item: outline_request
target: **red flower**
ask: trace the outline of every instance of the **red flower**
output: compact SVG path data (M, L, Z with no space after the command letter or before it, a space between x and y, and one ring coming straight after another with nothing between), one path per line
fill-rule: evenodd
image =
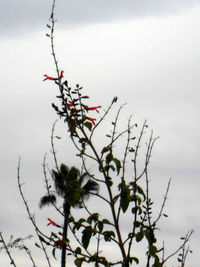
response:
M63 73L65 72L63 71L62 70L59 78L60 78L60 79L64 77Z
M52 225L60 228L60 226L54 222L54 221L49 218L48 219L49 223L46 225L48 226L52 224Z
M58 240L57 242L56 240L56 244L61 247L66 245L66 242L61 240Z
M43 79L43 81L50 80L58 80L58 78L55 78L47 75L47 74L43 75L47 78ZM63 71L61 71L61 73L59 77L59 79L63 78L64 77L63 73L65 72Z
M83 105L86 110L86 111L91 110L96 110L99 114L98 108L102 108L100 107L102 106L90 107L86 105Z
M57 80L57 78L52 78L54 77L48 76L47 74L43 75L47 78L43 79L43 81L50 80Z
M93 124L94 125L95 125L95 121L96 119L95 118L87 117L87 119L91 121Z
M71 107L75 105L72 103L67 104L68 107Z

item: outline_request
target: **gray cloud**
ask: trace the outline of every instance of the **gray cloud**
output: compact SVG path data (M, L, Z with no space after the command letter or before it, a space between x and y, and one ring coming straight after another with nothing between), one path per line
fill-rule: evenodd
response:
M162 1L160 0L143 1L131 0L109 0L111 1L103 0L99 1L95 0L74 0L69 3L65 1L57 1L56 10L56 16L64 27L66 22L69 26L90 23L98 23L116 20L130 19L132 18L144 16L160 16L174 14L181 11L182 9L191 7L200 2L199 0L175 0ZM28 1L24 0L18 1L17 0L9 1L1 0L0 17L0 26L1 36L12 36L31 33L31 32L41 30L47 22L51 8L51 1L41 1L37 0L33 1Z

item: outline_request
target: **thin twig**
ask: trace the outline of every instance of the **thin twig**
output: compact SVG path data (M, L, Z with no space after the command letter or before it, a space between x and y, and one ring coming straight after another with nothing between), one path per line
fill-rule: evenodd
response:
M17 266L14 261L13 257L12 257L10 252L3 237L3 235L0 231L0 234L1 240L3 244L7 254L11 261L11 262L10 265L11 263L14 267L18 267Z
M31 221L34 227L35 231L37 235L41 245L49 267L51 267L51 264L47 253L42 241L41 241L40 237L39 233L40 234L47 238L48 240L49 238L49 237L45 235L41 232L37 226L35 221L32 215L31 214L30 209L24 196L22 189L22 184L20 182L20 157L19 159L17 171L17 181L20 194L27 211L29 218Z
M169 258L173 257L175 255L184 247L189 240L194 231L192 230L188 232L185 237L184 240L183 244L176 250L171 254L165 258L162 262L163 265L167 260L168 262Z

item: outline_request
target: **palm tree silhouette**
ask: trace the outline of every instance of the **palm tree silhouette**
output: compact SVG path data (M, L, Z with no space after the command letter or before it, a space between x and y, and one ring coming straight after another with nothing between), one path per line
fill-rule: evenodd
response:
M55 189L55 193L48 194L42 197L39 204L40 208L50 204L56 204L56 196L62 197L63 201L63 210L64 220L62 237L63 241L67 241L67 236L68 222L70 214L70 208L82 208L83 200L87 200L92 192L97 192L99 187L98 184L94 180L90 179L88 173L81 174L79 170L75 167L68 168L65 164L61 164L60 169L56 171L57 170L52 170L52 178L54 182ZM65 267L66 261L66 246L62 246L61 259L61 267Z

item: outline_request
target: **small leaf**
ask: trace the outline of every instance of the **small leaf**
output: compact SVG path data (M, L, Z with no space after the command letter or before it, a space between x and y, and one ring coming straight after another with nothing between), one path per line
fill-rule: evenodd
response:
M109 220L105 219L104 219L101 221L105 224L111 224Z
M89 131L93 130L92 129L92 123L91 123L87 121L87 122L84 123L85 127L88 128Z
M74 262L77 267L81 267L83 262L83 259L85 258L77 258Z
M143 200L147 199L146 198L146 196L143 190L140 186L137 186L137 189L138 193L142 195L143 196Z
M54 258L54 259L58 260L57 259L55 255L56 248L54 247L52 251L52 254Z
M117 175L119 175L121 167L121 161L119 159L115 158L113 158L113 160L116 166L117 171Z
M139 262L138 258L134 257L131 257L132 260L136 262L136 264L139 264Z
M137 221L134 221L134 225L136 228L141 226L141 223Z
M113 160L113 156L111 152L106 156L106 164L108 164Z
M111 241L112 236L114 239L115 237L115 233L112 231L105 231L103 232L104 238L104 240L107 241Z
M141 231L136 234L136 242L140 242L143 238L144 237L144 233L142 229Z
M103 222L99 221L97 225L100 233L103 231L104 226Z
M81 254L81 248L79 247L77 247L74 252L77 254Z

